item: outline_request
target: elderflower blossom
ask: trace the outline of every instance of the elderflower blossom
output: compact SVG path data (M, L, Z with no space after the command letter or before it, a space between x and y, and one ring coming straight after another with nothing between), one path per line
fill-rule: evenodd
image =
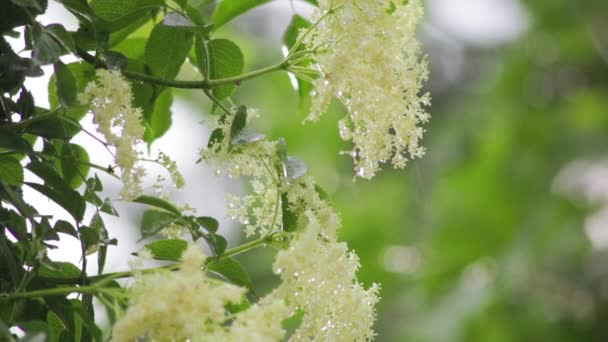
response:
M394 167L403 168L408 158L422 157L426 150L418 144L425 130L419 125L425 123L431 118L423 107L430 104L430 94L419 95L423 82L428 78L427 61L420 57L420 45L415 36L415 30L423 14L421 0L398 1L394 0L319 0L319 5L312 17L320 22L309 34L301 36L308 47L315 50L314 58L321 76L314 81L311 112L308 119L315 120L326 110L332 98L336 97L347 107L348 116L339 121L340 136L345 140L352 140L354 147L349 153L355 162L356 177L371 179L380 168L380 164L390 161Z
M358 258L353 252L349 252L346 244L337 240L337 231L340 226L339 216L322 200L314 189L314 183L308 177L300 184L294 185L289 194L290 201L304 201L307 209L303 213L306 225L303 231L299 232L288 248L279 252L273 266L274 271L281 276L282 284L263 300L284 298L293 310L302 310L304 314L301 324L289 341L368 341L373 339L374 333L372 328L375 317L374 305L378 302L378 286L374 285L366 290L356 280L355 274L359 267Z
M140 108L133 108L131 103L133 98L132 92L129 84L118 71L100 69L96 71L97 81L88 84L83 93L79 94L79 101L83 104L90 104L90 110L93 114L97 129L104 137L107 143L116 147L115 161L122 171L121 176L124 185L121 195L128 200L137 197L141 190L141 179L145 173L144 169L137 164L140 154L137 148L142 142L144 131L142 124L142 112Z
M112 342L133 341L145 337L154 341L177 341L191 339L205 340L205 334L223 330L222 326L227 319L226 305L230 303L238 304L242 299L246 289L237 286L207 278L202 272L205 257L195 245L190 245L182 256L183 263L178 271L160 271L148 274L140 274L136 276L136 282L130 290L130 303L124 315L114 325L112 333Z
M293 238L286 249L279 251L273 266L274 271L281 276L282 284L259 301L260 311L275 310L290 314L274 314L274 320L263 321L264 327L279 326L281 321L298 312L303 312L301 324L288 340L293 341L370 341L374 335L372 328L375 317L374 305L378 302L378 285L366 289L356 281L356 273L360 265L357 256L349 251L346 244L337 240L337 233L340 226L340 218L320 196L311 177L303 177L294 182L286 182L279 165L277 142L260 141L236 147L231 145L228 136L232 125L231 118L219 123L223 139L212 143L201 151L201 159L226 169L231 177L244 175L249 177L253 193L242 197L232 196L228 198L228 213L246 225L246 232L249 236L258 229L261 234L282 231L282 216L284 208L300 214L296 224L296 232L286 234ZM258 341L257 337L249 339L257 328L236 339L225 338L224 333L218 333L209 340L246 341ZM237 319L230 333L233 338L239 324ZM260 341L281 340L274 334L272 338L259 338ZM278 334L278 328L269 329ZM286 304L287 312L282 308Z
M201 150L201 160L215 164L219 174L223 168L232 179L242 176L251 177L252 194L238 196L230 194L226 196L227 208L227 216L233 220L237 221L244 225L247 238L257 233L261 235L277 229L281 221L276 209L280 190L274 168L276 161L276 142L261 141L231 148L230 141L230 129L233 117L222 123L217 123L217 128L222 130L224 138ZM248 118L258 115L254 112L248 112Z

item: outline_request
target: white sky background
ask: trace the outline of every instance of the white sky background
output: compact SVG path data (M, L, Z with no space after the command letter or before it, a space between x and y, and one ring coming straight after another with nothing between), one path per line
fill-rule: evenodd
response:
M455 47L454 52L461 51L465 44L488 48L513 40L526 30L528 23L526 13L517 0L429 0L426 5L427 17L423 32L428 39L441 41ZM236 235L233 224L225 220L224 195L228 188L239 190L238 184L214 175L214 170L196 163L198 146L207 140L209 133L199 122L202 117L200 110L175 97L173 108L173 125L167 134L153 144L153 156L160 149L176 160L186 180L185 190L171 192L171 198L178 204L189 204L198 210L198 214L212 216L220 220L220 227L234 239ZM302 1L276 0L254 10L238 19L237 24L242 31L263 35L274 45L280 48L281 38L294 10L307 17L312 9ZM128 255L138 249L134 245L139 236L139 222L144 206L117 202L116 207L121 217L117 219L106 215L105 220L111 238L118 238L119 246L111 246L109 250L106 271L128 270ZM49 253L52 260L69 261L76 264L80 263L80 248L76 239L63 235L58 248ZM47 13L37 18L44 24L60 22L69 30L76 30L77 24L73 17L54 1L50 1ZM81 133L73 140L86 148L93 162L104 166L113 162L104 147ZM45 76L27 79L26 86L33 93L38 106L48 107L47 92L48 79L52 71L51 67L45 67ZM69 218L58 206L25 187L26 197L41 213L56 214L61 212L60 217ZM104 184L104 195L116 199L122 185L113 178L104 176L100 171L99 175ZM457 74L463 63L450 63L459 57L452 54L444 56L449 60L444 61L453 74ZM90 258L88 272L96 273L96 258ZM10 41L17 51L23 47L22 38ZM95 131L88 115L83 124L91 131ZM150 175L146 184L154 184L155 175ZM62 62L69 63L75 60L63 57Z

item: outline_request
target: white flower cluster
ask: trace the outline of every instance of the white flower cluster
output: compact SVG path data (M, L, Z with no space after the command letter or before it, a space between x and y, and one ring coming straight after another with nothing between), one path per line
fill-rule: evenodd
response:
M276 143L264 140L231 148L230 135L230 128L232 124L233 117L214 125L223 132L223 139L216 142L200 151L201 160L216 165L218 174L225 170L231 179L243 176L250 177L250 183L252 187L252 193L244 196L228 195L226 199L228 208L227 213L228 217L245 225L247 238L257 233L261 235L277 230L280 226L281 219L280 212L277 212L277 204L280 199L280 183L274 167L277 161ZM247 118L252 118L258 114L248 112ZM234 150L238 148L238 153Z
M231 176L245 175L250 177L253 193L242 198L234 196L229 199L229 212L246 226L247 235L252 234L249 230L259 229L262 234L281 231L283 199L288 201L287 206L295 212L300 212L297 231L293 235L289 247L279 252L273 267L282 279L281 285L259 302L264 307L272 307L278 303L287 303L290 314L285 316L277 315L274 319L276 323L300 311L304 314L300 325L289 341L369 341L374 335L372 328L375 317L374 306L378 300L376 285L366 290L356 280L355 274L359 267L359 261L355 254L349 251L346 244L337 240L337 232L340 226L340 218L319 195L311 178L305 176L292 184L285 183L277 166L277 142L260 141L240 147L237 151L226 148L227 140L202 150L202 158L208 162L214 161L228 170ZM220 124L225 136L229 135L231 123ZM261 202L258 206L252 205L254 201Z
M143 167L137 165L140 154L137 147L141 144L144 131L142 124L142 115L141 108L132 108L132 92L129 84L118 71L100 69L96 71L98 82L92 82L87 85L84 92L79 95L79 99L82 104L90 104L90 109L94 116L94 121L97 125L97 129L104 137L107 143L116 147L116 162L122 171L121 176L124 186L121 195L124 199L129 200L138 196L141 191L141 179L145 173Z
M126 312L114 326L112 332L112 341L121 342L135 341L142 337L152 341L248 341L255 342L280 340L285 333L281 325L282 317L288 317L289 311L282 301L274 301L266 305L254 305L241 313L231 316L227 309L227 304L240 304L246 289L206 277L203 272L205 258L198 247L192 244L183 254L181 268L176 272L165 271L137 276L135 285L130 289L130 304Z
M381 164L390 161L396 168L403 168L408 158L421 157L426 150L418 144L425 130L419 125L427 122L430 117L423 107L430 104L429 94L419 95L423 83L428 77L427 63L420 55L420 45L415 36L415 30L423 14L421 0L319 0L319 5L312 17L320 22L309 34L301 33L305 43L310 49L315 50L314 57L321 75L314 83L312 95L312 110L308 119L315 120L326 110L332 98L336 97L347 107L348 115L339 122L340 135L345 140L352 140L354 147L349 153L355 162L356 176L369 179L375 175Z
M353 252L349 252L346 243L337 241L337 232L340 226L340 221L337 215L317 193L314 183L309 177L291 187L288 195L290 203L303 203L304 209L303 216L304 229L298 233L288 248L279 252L273 267L274 271L282 277L282 284L270 294L266 300L284 299L292 310L300 310L304 312L301 324L291 337L290 341L368 341L373 339L374 334L372 328L375 317L374 306L378 300L376 284L366 291L356 280L356 272L359 267L358 258Z

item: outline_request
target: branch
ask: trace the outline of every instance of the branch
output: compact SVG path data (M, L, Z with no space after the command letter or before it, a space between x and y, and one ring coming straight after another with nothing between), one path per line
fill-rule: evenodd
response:
M132 79L150 83L174 88L191 89L211 89L219 86L231 84L238 84L243 81L280 70L285 70L289 64L289 59L285 59L279 63L263 68L232 77L222 78L213 80L191 81L170 80L158 78L147 74L126 70L121 71L124 75ZM89 54L85 51L78 49L76 54L85 61L97 67L108 68L104 61L99 60L94 56Z

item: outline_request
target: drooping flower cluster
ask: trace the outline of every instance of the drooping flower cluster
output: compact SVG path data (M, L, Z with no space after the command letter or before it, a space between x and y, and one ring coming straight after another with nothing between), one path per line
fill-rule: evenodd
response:
M347 107L348 116L339 121L340 136L345 140L352 140L354 147L349 153L353 158L357 177L371 179L379 169L381 163L390 162L397 168L403 168L408 158L421 157L426 150L418 144L425 130L419 126L431 118L423 107L430 104L429 94L420 95L422 84L428 77L427 62L420 55L420 45L415 37L415 30L423 14L421 0L398 1L394 0L319 0L319 6L313 15L313 19L319 20L319 24L309 34L301 33L308 48L315 50L314 57L321 75L314 83L312 95L312 110L308 119L315 120L326 110L332 98L336 97Z
M139 157L138 147L142 142L144 131L142 124L142 113L140 108L133 108L132 103L133 95L129 84L118 71L99 69L96 73L98 82L92 82L87 85L84 92L79 95L80 102L84 104L90 104L90 109L94 116L94 121L97 125L97 129L103 136L107 143L116 147L115 161L121 170L121 176L124 186L121 195L126 200L135 198L141 191L141 179L145 172L143 168L137 164Z
M233 176L245 175L250 177L254 193L241 198L234 196L229 205L239 204L228 210L236 218L248 227L263 227L263 235L284 230L282 217L284 206L292 212L299 212L295 233L289 233L292 239L287 248L279 252L273 267L282 280L281 285L268 295L260 300L262 306L269 307L278 302L287 304L290 313L303 312L302 322L289 341L367 341L373 338L372 326L375 319L374 306L378 299L376 286L366 290L356 280L355 274L359 267L359 260L353 252L349 252L346 244L337 240L337 233L341 222L337 215L320 196L312 179L308 177L302 177L292 182L287 182L281 169L276 166L279 162L277 142L257 141L234 149L212 144L201 152L205 161L214 161L225 168ZM219 125L224 137L229 135L231 123L224 123ZM249 198L254 198L263 203L256 207ZM274 322L290 317L277 315Z
M284 299L292 310L300 310L304 312L301 324L291 337L290 341L370 341L374 336L372 326L375 319L374 306L378 300L377 293L379 286L375 285L366 291L356 280L356 272L359 267L359 260L353 252L349 252L346 243L337 241L337 232L340 226L340 219L336 214L319 195L311 178L307 178L293 185L288 194L289 203L300 203L304 209L301 221L304 226L303 230L298 232L288 248L279 252L273 266L274 271L281 276L282 284L269 295L266 300Z
M135 285L130 289L130 304L126 312L114 326L112 332L112 341L121 342L133 341L143 338L153 341L251 341L251 342L280 340L285 333L281 325L282 319L290 314L287 308L280 300L264 305L255 305L246 310L231 317L227 309L227 304L240 304L246 289L206 277L203 272L205 257L197 246L191 244L182 256L183 262L177 272L163 271L137 276Z

